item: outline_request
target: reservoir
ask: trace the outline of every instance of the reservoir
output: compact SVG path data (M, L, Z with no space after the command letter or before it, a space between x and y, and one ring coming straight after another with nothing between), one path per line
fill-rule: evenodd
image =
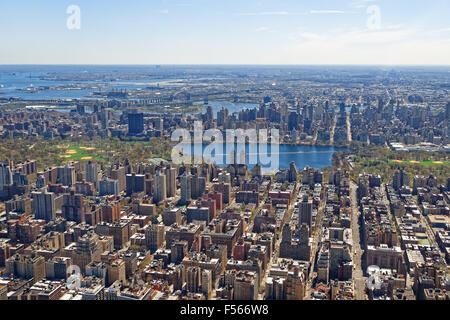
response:
M335 152L340 151L349 150L345 147L323 146L295 145L278 145L278 152L272 152L272 148L268 145L267 150L254 145L251 149L247 143L245 146L245 161L250 170L254 167L255 163L259 163L267 171L272 165L267 163L267 159L272 159L277 165L277 169L288 169L292 160L299 171L308 166L317 169L319 169L332 166L332 157ZM211 147L207 151L209 144L203 144L202 148L203 156L210 159L219 166L222 167L230 163L232 158L232 152L236 151L237 162L242 164L244 146L235 144L234 147L227 146L223 143L223 147L218 146L218 148L212 152ZM198 150L194 150L194 147L189 145L181 145L182 154L186 156L198 155ZM211 157L207 156L211 153Z

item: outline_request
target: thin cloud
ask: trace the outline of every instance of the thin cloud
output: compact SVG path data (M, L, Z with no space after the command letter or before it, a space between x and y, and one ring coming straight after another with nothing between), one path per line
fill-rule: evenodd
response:
M417 32L413 30L396 28L387 28L375 31L365 30L343 30L340 32L330 32L316 33L303 31L298 34L298 38L303 44L306 42L311 42L317 45L327 46L331 42L345 46L359 45L363 44L367 45L382 44L386 44L408 40Z
M375 2L378 0L357 0L350 3L350 7L353 8L357 9L366 8L371 2Z
M400 29L404 28L404 25L398 24L400 25L389 25L385 27L385 29L392 30Z
M440 33L445 33L450 32L450 28L445 28L441 29L435 30L430 31L431 34Z
M311 9L310 14L343 14L347 13L345 11L337 10L312 10Z
M191 7L192 5L192 3L188 3L186 2L184 3L179 3L175 4L176 6L181 7Z
M236 15L243 16L268 16L273 15L271 16L282 15L289 15L290 13L286 11L274 11L272 12L259 12L243 13L239 13Z

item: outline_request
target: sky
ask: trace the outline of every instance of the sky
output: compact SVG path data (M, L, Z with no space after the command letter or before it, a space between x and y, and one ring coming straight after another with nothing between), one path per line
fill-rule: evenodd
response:
M0 0L0 64L301 64L331 64L346 65L353 64L386 65L450 65L450 0L220 0Z

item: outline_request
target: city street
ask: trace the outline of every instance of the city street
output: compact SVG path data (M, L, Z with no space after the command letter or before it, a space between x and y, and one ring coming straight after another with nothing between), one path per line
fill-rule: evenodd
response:
M362 262L362 257L364 252L361 246L360 226L359 223L360 211L358 206L357 193L357 186L352 180L350 183L350 196L351 200L352 220L353 247L353 264L354 268L353 272L354 290L355 298L358 300L366 300L367 298L365 291L365 283L367 278L363 276L364 274Z

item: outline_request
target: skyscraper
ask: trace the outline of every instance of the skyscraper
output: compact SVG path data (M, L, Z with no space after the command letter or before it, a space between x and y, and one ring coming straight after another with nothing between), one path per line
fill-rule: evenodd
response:
M205 122L212 121L213 121L214 117L213 113L213 109L211 105L210 107L208 104L206 111L206 112L203 118Z
M86 163L86 181L89 182L93 183L96 188L98 187L98 184L99 166L97 163L89 161L90 162Z
M205 190L206 186L206 178L198 176L199 175L193 175L191 181L191 195L192 199L197 199L200 197L201 197Z
M7 164L0 164L0 191L2 191L3 186L6 185L11 185L13 181L12 172L10 166Z
M292 161L290 164L289 175L289 182L296 182L297 180L298 173L297 169L295 165L295 162Z
M126 168L122 166L115 165L109 168L109 177L113 179L118 181L118 185L119 193L125 190L126 188Z
M196 293L199 291L200 285L201 269L198 267L191 266L187 268L186 273L186 279L187 291L192 293Z
M74 221L78 223L82 223L85 222L85 214L87 210L87 206L84 201L84 196L80 194L76 194L72 190L70 194L64 194L63 198L62 213L62 217L69 221Z
M109 124L110 116L110 111L107 109L102 109L100 115L101 113L101 120L102 128L104 129L108 128Z
M231 182L231 174L227 172L222 172L218 174L218 179L220 183L226 183L230 184Z
M303 225L301 224L306 224L310 229L312 225L312 215L313 203L311 198L310 200L308 196L305 196L299 206L299 226Z
M394 173L393 182L393 187L395 190L399 190L400 189L404 186L408 186L409 184L409 176L407 172L403 171L403 169L399 170Z
M155 203L159 203L161 201L165 201L167 197L166 176L159 171L156 174L154 181L155 181L154 185L155 185L153 196L154 200Z
M252 176L254 177L258 177L258 178L262 177L263 173L262 174L262 169L261 165L257 164L256 164L251 171Z
M104 179L99 181L98 184L98 188L99 194L100 196L109 195L119 195L118 181L116 180L108 179L105 177Z
M80 237L76 243L72 256L73 260L73 264L79 266L80 270L84 274L86 266L93 261L99 261L101 257L102 250L98 235L93 231L89 231Z
M258 296L258 277L255 272L243 271L239 271L236 276L234 283L234 300L257 300Z
M145 175L136 174L132 173L134 174L127 174L126 177L126 195L130 195L134 193L143 192L145 191Z
M65 186L72 186L75 182L76 181L75 174L75 168L68 165L63 166L65 167L58 167L57 170L57 183L59 183Z
M181 204L186 204L191 201L191 186L192 176L187 174L185 171L181 177L181 183L180 181L181 187Z
M43 188L46 184L46 180L44 175L40 174L38 176L37 174L36 184L36 188L41 189L39 188Z
M56 218L55 195L54 193L44 190L41 192L33 192L32 195L33 202L32 203L34 213L36 219L44 220L48 222Z
M217 117L217 125L220 126L224 126L228 119L228 109L226 109L222 107L222 109L218 112Z
M204 269L201 273L201 289L203 294L208 298L210 297L212 290L212 274L211 270Z
M144 114L142 113L129 113L128 116L128 123L129 135L136 135L142 133L144 130Z
M152 225L145 228L145 237L147 245L147 248L153 252L163 247L163 246L165 239L165 229L164 225Z
M166 181L167 193L167 197L171 198L176 196L176 184L177 172L176 168L171 168L169 165L165 170Z

